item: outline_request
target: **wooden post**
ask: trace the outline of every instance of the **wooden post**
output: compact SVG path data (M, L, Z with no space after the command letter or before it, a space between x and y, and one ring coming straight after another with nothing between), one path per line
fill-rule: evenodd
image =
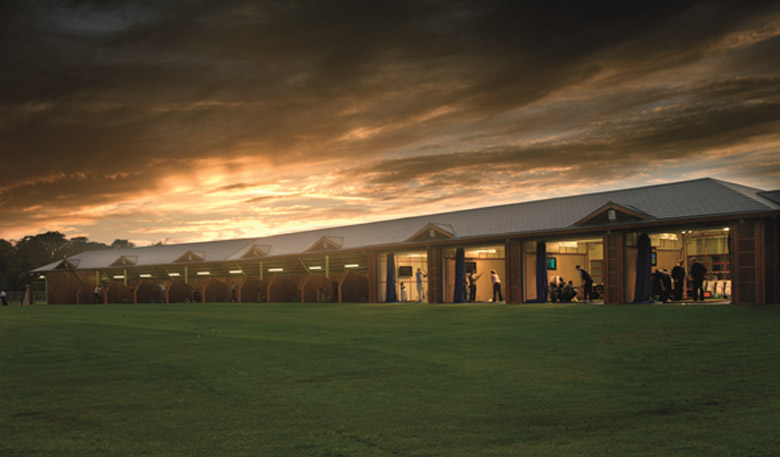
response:
M442 303L443 281L441 277L443 269L441 268L442 262L442 248L437 246L428 246L427 250L428 282L428 288L427 297L429 303Z
M325 277L328 278L330 277L329 272L329 257L327 254L325 257Z
M506 243L505 252L505 272L507 288L506 293L506 304L516 304L523 303L523 272L522 268L523 250L523 242L520 240L510 240Z
M608 233L604 238L605 253L604 257L605 263L605 286L604 288L605 296L604 300L605 304L617 304L626 302L624 294L625 283L624 272L624 264L625 234L622 232Z

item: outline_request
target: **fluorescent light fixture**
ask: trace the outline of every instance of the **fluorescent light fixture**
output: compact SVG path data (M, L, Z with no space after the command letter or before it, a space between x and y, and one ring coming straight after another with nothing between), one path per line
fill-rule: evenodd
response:
M124 279L124 275L113 275L113 278L116 279Z
M280 272L285 270L282 268L269 268L268 271L271 272Z
M198 274L196 275L210 275L210 271L200 271L196 273Z
M310 269L308 270L322 270L322 266L312 266L308 268Z
M730 229L729 227L725 227L721 230L725 231L729 231Z
M172 272L167 274L171 277L179 277L180 275L180 273L176 272Z
M38 279L44 279L47 277L44 275L40 275L39 274Z
M558 243L560 247L569 247L574 248L578 247L578 242L576 241L562 241Z
M144 278L150 278L153 276L150 274L140 274L139 277Z
M243 274L243 271L239 269L240 270L229 270L229 273L232 274Z
M344 268L358 268L359 266L359 264L346 264L345 263Z

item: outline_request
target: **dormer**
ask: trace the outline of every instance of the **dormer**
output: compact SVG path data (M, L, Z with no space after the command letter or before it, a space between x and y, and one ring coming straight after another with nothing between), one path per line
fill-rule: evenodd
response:
M341 248L343 244L343 237L329 237L323 236L308 249L307 248L307 252L323 251L330 250L336 250Z
M114 267L129 266L135 265L137 262L137 256L121 256L115 260L110 266Z
M204 261L205 257L204 253L201 251L187 251L187 252L174 261L176 263L199 262Z
M258 258L262 257L266 257L270 251L271 245L257 245L253 244L245 251L246 252L239 257L245 259Z
M429 223L417 232L406 241L417 241L415 242L448 239L455 236L455 232L451 225Z
M76 269L80 261L79 259L68 259L66 258L61 261L55 268L56 269Z
M624 206L610 201L574 224L576 226L596 226L620 223L627 223L654 219L649 215L636 209Z

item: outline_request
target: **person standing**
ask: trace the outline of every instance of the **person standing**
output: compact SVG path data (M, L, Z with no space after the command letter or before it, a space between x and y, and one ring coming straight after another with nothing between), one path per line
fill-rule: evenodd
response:
M101 288L99 284L95 286L94 291L94 299L96 304L102 304L102 299L100 294L101 290Z
M684 282L686 274L683 259L680 259L678 263L672 270L671 275L674 282L674 300L682 300L683 296L684 286Z
M427 273L422 271L419 267L416 272L416 280L418 295L418 302L422 302L425 298L423 279L425 277L427 277Z
M706 267L694 257L690 272L693 282L693 301L699 300L703 302L704 298L703 281L707 271Z
M167 303L167 293L166 286L164 282L160 282L160 286L161 299L161 303Z
M237 285L234 283L236 282L231 282L231 288L230 286L231 292L231 302L237 302Z
M0 301L2 302L2 306L8 306L7 297L6 291L2 290L0 292Z
M583 301L587 302L592 300L592 288L593 282L592 278L587 271L583 269L580 265L576 265L575 269L576 268L583 282Z
M491 280L493 287L493 301L494 303L498 301L503 301L503 298L501 288L501 281L499 275L494 271L496 270L491 270Z
M468 276L469 298L469 302L474 302L476 299L476 291L477 289L476 282L482 275L482 273L475 275L475 271L471 271Z

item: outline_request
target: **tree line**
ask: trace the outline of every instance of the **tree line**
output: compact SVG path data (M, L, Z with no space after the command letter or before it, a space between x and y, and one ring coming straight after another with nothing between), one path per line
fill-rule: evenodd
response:
M83 236L68 238L61 232L52 231L31 236L26 236L14 243L4 239L0 239L0 290L10 291L17 290L24 290L27 284L36 279L29 271L53 262L89 250L126 248L136 246L128 240L117 239L110 245L90 240Z

